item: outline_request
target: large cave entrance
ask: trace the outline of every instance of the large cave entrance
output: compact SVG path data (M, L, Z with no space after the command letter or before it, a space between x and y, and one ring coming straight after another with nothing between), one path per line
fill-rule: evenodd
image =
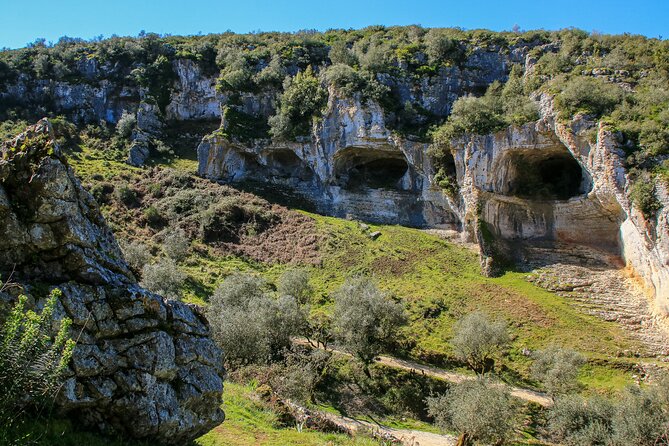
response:
M515 196L526 199L546 201L559 200L566 200L589 192L590 182L580 165L566 149L544 150L522 151L510 154L506 161L506 179L501 192L505 195Z
M275 178L288 179L295 179L307 182L313 180L314 173L310 167L291 150L275 150L266 155L266 159L267 167L269 175Z
M350 149L337 155L335 161L335 177L338 184L343 188L349 190L376 189L403 190L402 181L406 174L409 167L406 159L400 151L395 152L364 149Z

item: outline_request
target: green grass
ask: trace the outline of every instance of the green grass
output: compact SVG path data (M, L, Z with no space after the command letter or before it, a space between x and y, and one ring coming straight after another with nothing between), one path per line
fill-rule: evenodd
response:
M509 272L498 278L485 278L480 273L478 255L465 247L442 240L423 231L398 226L372 225L366 231L356 222L299 211L314 220L322 241L319 247L321 264L308 266L316 293L312 303L312 310L329 312L332 307L331 295L349 275L362 274L373 276L380 287L405 303L411 322L399 334L401 350L394 353L432 364L452 367L452 352L449 342L454 322L471 311L482 310L497 318L506 319L513 337L512 345L497 369L508 382L523 385L533 384L529 377L530 358L523 353L556 344L582 351L595 365L580 380L586 390L607 392L619 388L631 380L630 365L639 358L620 358L622 352L638 350L617 325L583 313L574 307L566 299L531 284L523 273ZM233 271L253 272L273 283L288 266L280 264L268 264L230 255L222 256L208 246L196 242L194 252L182 265L189 278L184 291L186 301L204 304L219 284ZM84 181L93 181L95 174L110 178L120 175L133 175L142 171L106 158L85 148L72 163ZM178 158L170 165L192 173L196 162L192 159ZM373 241L368 234L379 230L382 235Z
M26 421L20 430L15 430L9 431L6 426L0 426L0 438L4 437L8 439L10 444L18 445L63 446L78 446L82 445L91 446L149 446L154 443L127 440L118 438L107 437L94 432L80 430L77 424L65 419L55 418L48 420L36 420L30 419ZM5 432L12 432L6 437Z
M366 446L379 445L380 443L370 438L359 436L352 437L342 434L329 434L305 429L299 433L295 427L282 427L278 425L276 414L269 409L254 396L252 387L226 382L224 396L224 410L226 414L225 422L196 441L199 446L236 446L257 445L268 446L301 445L305 446L314 445Z
M532 350L541 348L553 343L577 349L594 358L599 358L617 354L631 346L618 325L582 313L570 305L565 299L538 287L527 281L524 274L510 272L499 278L486 278L480 275L477 254L464 247L447 242L419 230L395 226L372 226L369 231L363 231L357 223L334 218L311 215L317 221L319 229L329 235L324 248L322 267L312 268L313 283L320 295L327 296L341 284L347 275L359 273L372 275L381 287L405 302L412 319L404 335L414 345L409 351L411 356L435 361L452 353L448 343L454 322L468 312L479 309L508 322L514 339L507 359L523 371L531 361L520 353L524 348ZM383 234L376 240L371 240L366 233L370 231L379 231Z

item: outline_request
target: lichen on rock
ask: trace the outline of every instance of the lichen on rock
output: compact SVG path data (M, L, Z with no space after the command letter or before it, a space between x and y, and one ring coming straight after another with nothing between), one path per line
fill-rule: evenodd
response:
M0 241L0 272L14 271L14 279L23 283L26 292L39 297L33 282L60 288L64 293L56 313L71 318L77 343L66 380L57 400L59 409L86 425L107 432L169 444L183 444L206 432L224 420L224 415L220 408L223 379L222 353L209 336L208 321L196 306L163 298L140 287L127 266L117 243L91 195L83 189L54 142L49 121L42 120L17 138L0 146L0 227L4 235ZM2 294L2 299L12 299L8 294Z

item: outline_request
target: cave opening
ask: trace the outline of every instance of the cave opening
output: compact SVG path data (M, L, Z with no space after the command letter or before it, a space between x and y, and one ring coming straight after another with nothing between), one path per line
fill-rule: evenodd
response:
M520 153L512 157L510 170L511 179L508 185L508 194L522 198L540 200L566 200L586 193L587 183L584 179L583 169L580 165L567 150L542 152L534 154Z
M359 150L355 153L347 154L339 157L335 165L335 174L338 184L343 188L349 190L375 189L402 190L402 181L409 168L407 161L401 153L383 153Z
M268 170L270 175L276 178L282 178L287 179L291 178L303 181L312 181L314 174L311 168L291 150L280 150L269 153L266 158Z

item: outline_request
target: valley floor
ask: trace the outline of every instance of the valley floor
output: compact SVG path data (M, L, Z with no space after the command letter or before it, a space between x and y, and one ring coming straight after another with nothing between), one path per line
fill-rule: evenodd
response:
M384 225L370 225L267 204L279 216L276 226L265 232L245 234L238 242L214 246L195 239L188 257L179 266L188 275L184 292L187 301L205 305L212 292L231 272L240 271L260 275L272 283L288 268L299 266L309 271L315 292L311 312L331 313L333 292L352 274L371 275L380 287L404 303L409 315L409 324L398 334L397 351L380 358L380 365L454 381L470 375L455 361L449 343L454 322L471 311L480 310L507 322L514 336L510 347L496 368L500 378L531 402L548 403L529 374L531 352L555 344L581 351L588 360L579 377L582 394L609 394L641 379L649 368L667 368L658 358L667 339L648 309L647 301L617 264L594 253L581 250L537 249L527 256L531 271L511 271L498 278L485 278L480 274L477 254L469 247L444 238L444 233ZM149 226L143 216L149 207L163 207L162 198L143 199L156 175L171 175L165 164L158 164L154 170L128 168L125 164L85 148L71 162L90 190L102 184L112 188L129 187L138 190L138 203L129 209L112 196L101 208L120 240L145 242L154 255L160 255L160 233ZM226 422L197 441L201 445L309 445L313 444L358 445L377 444L371 438L297 431L294 426L277 427L273 413L256 401L252 389L240 384L227 383L225 398ZM367 423L367 414L345 410L346 415L331 415L343 423ZM180 159L167 164L191 175L195 166L192 160ZM212 183L204 186L208 192L222 186ZM421 445L430 444L426 438L436 435L429 431Z

